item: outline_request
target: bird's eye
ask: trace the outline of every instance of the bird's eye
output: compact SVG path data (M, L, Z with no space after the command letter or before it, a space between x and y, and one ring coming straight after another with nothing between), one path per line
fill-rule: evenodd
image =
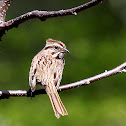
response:
M58 49L57 45L56 47L55 45L55 49Z

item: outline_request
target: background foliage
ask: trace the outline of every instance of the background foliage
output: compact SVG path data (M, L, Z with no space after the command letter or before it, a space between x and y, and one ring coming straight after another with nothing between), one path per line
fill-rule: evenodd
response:
M62 82L62 84L66 84L92 76L113 68L126 61L126 18L125 14L126 10L126 0L117 1L119 0L105 0L102 4L80 13L76 16L70 16L59 18L50 19L44 22L42 22L37 19L28 21L18 27L18 29L11 29L3 38L3 40L0 44L0 90L29 89L28 78L29 70L32 58L44 47L46 39L51 38L63 41L71 53L65 56L66 62ZM61 118L57 120L54 115L50 102L47 95L40 95L32 99L23 97L17 98L11 98L7 100L0 100L0 126L26 126L54 125L67 126L71 125L74 126L78 125L93 126L126 126L126 96L125 92L126 86L126 73L113 76L94 83L90 85L74 89L60 93L61 98L68 111L69 115ZM88 1L59 0L34 0L29 2L28 0L14 0L11 5L7 13L7 20L15 17L32 10L57 10L70 8L81 4Z

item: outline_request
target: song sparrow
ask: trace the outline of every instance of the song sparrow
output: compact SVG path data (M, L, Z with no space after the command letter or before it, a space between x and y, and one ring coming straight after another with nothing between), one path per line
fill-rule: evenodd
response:
M46 46L34 57L32 61L30 70L29 75L29 83L31 87L31 91L34 92L37 84L40 84L43 88L44 86L45 90L49 97L52 104L53 109L56 117L59 118L60 118L60 115L65 116L63 115L68 115L67 111L62 102L57 91L58 86L59 87L62 77L63 70L65 62L64 58L64 54L69 52L66 48L65 44L60 41L51 39L48 39L46 42Z

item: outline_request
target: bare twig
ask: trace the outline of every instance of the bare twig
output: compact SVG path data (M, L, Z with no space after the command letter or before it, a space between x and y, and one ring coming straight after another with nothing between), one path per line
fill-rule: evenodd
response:
M126 72L125 66L126 68L126 62L122 64L121 65L113 69L108 71L106 69L105 72L89 78L83 80L68 84L60 86L58 90L60 92L66 90L67 90L78 87L86 85L88 85L93 82L97 81L101 79L106 78L110 76L114 75L118 73L121 73ZM29 91L25 90L9 90L7 91L0 91L0 99L2 99L9 98L10 96L14 97L15 96L30 96L30 91L28 90ZM44 89L39 89L41 90L36 90L35 89L34 96L37 95L42 94L46 94L46 93Z
M0 29L0 37L1 39L6 30L8 30L18 26L20 24L30 19L38 18L42 21L44 21L49 18L54 18L63 16L74 15L78 15L76 14L87 9L91 7L95 6L103 1L104 0L93 0L85 4L69 9L56 11L39 11L37 10L29 12L20 16L15 18L15 19L10 20L6 22L1 23L0 26L1 26Z
M1 24L5 22L6 10L7 12L8 7L8 5L9 7L12 0L0 0L0 27L1 25Z

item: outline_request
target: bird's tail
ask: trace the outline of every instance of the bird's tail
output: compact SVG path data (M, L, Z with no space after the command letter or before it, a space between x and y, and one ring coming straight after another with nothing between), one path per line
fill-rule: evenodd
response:
M55 85L49 85L47 86L46 87L46 92L48 95L50 99L54 112L56 117L59 118L60 118L60 115L65 116L63 115L68 115L67 111L61 100L56 88Z

